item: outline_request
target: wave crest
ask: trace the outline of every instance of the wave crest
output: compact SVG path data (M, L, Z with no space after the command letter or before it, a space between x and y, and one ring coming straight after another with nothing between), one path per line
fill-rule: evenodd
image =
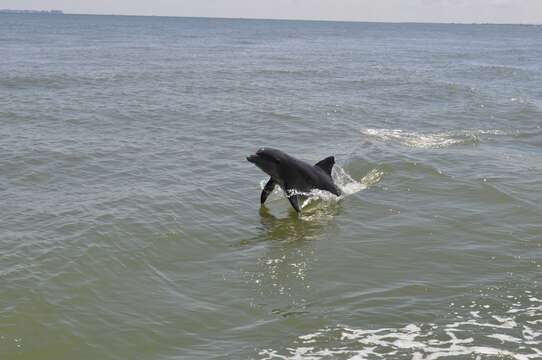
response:
M505 135L506 133L500 130L479 130L481 129L452 131L447 132L425 133L395 129L386 129L366 128L361 130L362 134L376 139L382 141L392 141L408 147L425 149L436 148L444 148L456 145L475 144L479 143L481 135Z

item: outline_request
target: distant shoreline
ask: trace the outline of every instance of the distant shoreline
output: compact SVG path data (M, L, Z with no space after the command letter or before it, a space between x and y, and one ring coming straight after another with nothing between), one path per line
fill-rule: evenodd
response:
M314 19L276 18L256 18L234 17L219 17L197 16L154 15L122 14L102 14L80 13L66 13L61 10L22 10L0 9L0 14L39 14L62 15L93 16L112 16L135 17L152 17L175 18L202 19L225 20L269 21L293 21L316 22L329 22L352 23L388 24L417 24L440 25L497 25L520 26L542 26L542 23L503 23L481 22L457 22L403 21L379 21L355 20Z
M0 9L0 13L11 14L47 14L58 15L62 15L65 13L61 10L26 10L6 9Z

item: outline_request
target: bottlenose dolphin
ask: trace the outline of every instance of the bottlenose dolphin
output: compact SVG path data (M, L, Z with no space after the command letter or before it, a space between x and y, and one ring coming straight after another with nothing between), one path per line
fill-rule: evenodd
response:
M314 166L293 157L279 150L271 148L260 148L255 154L247 157L248 161L254 164L270 176L269 180L266 184L261 194L261 204L263 204L276 185L279 185L285 192L292 206L298 213L300 212L299 201L300 193L308 193L314 189L325 190L337 196L341 196L341 191L333 182L331 175L332 168L335 162L333 155L318 162Z

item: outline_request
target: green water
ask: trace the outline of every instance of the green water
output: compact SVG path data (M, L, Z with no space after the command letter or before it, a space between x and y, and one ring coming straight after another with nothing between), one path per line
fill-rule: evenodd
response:
M0 359L519 359L542 358L542 224L542 45L539 27L340 23L83 16L0 15L0 329ZM345 194L340 198L324 194L307 201L298 217L278 189L261 209L258 200L265 175L244 158L261 146L273 146L312 163L333 154L337 161L333 176Z

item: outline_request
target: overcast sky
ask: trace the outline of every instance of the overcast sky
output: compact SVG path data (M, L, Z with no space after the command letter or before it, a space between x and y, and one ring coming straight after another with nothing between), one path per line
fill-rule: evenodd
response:
M0 8L15 9L58 9L70 13L145 15L190 16L248 18L312 19L331 20L413 22L512 23L531 23L542 24L542 0L0 0Z

